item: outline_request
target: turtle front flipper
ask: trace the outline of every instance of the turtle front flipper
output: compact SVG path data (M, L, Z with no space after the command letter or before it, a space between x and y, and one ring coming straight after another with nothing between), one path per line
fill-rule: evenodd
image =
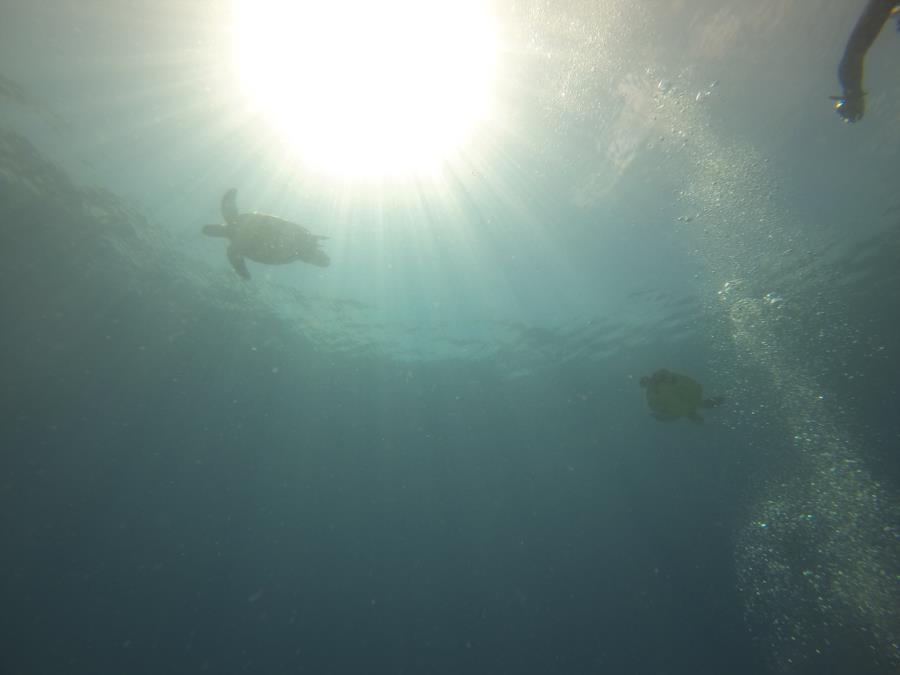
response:
M725 401L724 397L719 396L706 399L701 402L700 407L705 408L713 408L722 405Z
M702 416L695 411L688 414L687 417L690 421L696 424L704 424L704 420Z
M230 225L236 224L239 216L239 212L236 205L236 197L237 189L233 188L226 191L221 200L221 209L223 217L226 223Z
M250 275L243 257L235 250L233 246L229 246L227 250L227 256L232 266L239 275L245 280L250 280Z

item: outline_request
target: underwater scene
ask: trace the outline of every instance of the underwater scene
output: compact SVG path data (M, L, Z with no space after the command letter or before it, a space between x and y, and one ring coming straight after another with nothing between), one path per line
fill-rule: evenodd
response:
M0 404L0 672L4 675L359 674L390 675L887 675L900 672L900 22L895 2L882 0L454 0L197 0L7 0L0 9Z

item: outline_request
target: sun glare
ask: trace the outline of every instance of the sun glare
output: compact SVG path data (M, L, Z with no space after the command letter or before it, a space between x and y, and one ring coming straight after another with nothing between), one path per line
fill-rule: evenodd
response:
M496 59L496 40L486 0L234 0L235 58L241 81L254 104L289 141L304 161L345 176L369 176L404 175L433 169L454 154L488 114Z

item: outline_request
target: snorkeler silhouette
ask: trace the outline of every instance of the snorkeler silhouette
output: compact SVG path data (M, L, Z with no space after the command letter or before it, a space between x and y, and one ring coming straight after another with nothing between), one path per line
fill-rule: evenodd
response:
M838 69L838 76L843 92L841 96L832 96L836 112L847 122L856 122L863 117L865 110L863 83L863 69L865 56L890 16L900 9L900 0L869 0L851 33Z

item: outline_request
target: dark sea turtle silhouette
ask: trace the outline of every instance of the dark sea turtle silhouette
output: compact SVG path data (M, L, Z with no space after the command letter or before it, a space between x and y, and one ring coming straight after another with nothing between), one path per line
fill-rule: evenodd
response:
M221 210L225 224L207 225L201 229L206 236L229 238L227 253L228 259L235 270L242 278L249 280L250 276L244 258L261 263L273 265L285 264L300 260L321 267L330 266L330 259L319 246L319 242L329 237L312 234L300 225L275 216L259 213L239 213L236 203L236 189L229 189L221 199Z
M725 400L721 397L704 399L701 385L691 377L661 368L648 377L642 377L639 384L645 389L645 397L652 416L661 421L674 421L681 417L685 417L695 423L702 424L704 420L697 411L702 408L712 408L721 405Z

